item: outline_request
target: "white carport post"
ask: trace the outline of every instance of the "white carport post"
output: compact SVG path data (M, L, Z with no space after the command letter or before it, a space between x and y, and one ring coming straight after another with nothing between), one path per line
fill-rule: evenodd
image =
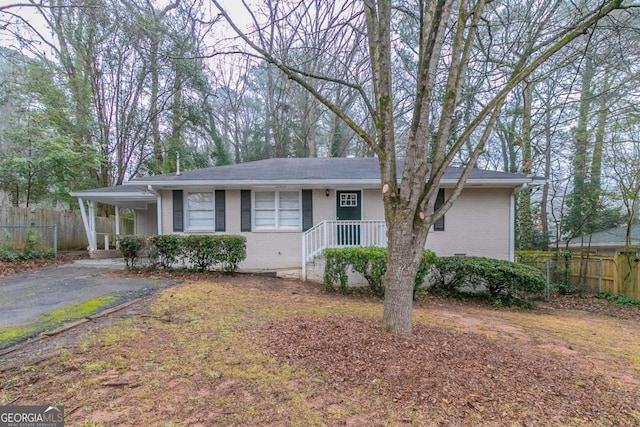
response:
M117 251L119 248L120 226L119 207L116 205L114 205L115 213L115 247Z
M88 216L93 245L96 251L97 249L97 238L96 230L95 207L95 202L93 201L88 201Z
M94 206L94 201L88 201L89 209L89 215L87 215L84 204L84 198L78 198L80 208L84 226L90 250L93 251L97 250L95 223Z

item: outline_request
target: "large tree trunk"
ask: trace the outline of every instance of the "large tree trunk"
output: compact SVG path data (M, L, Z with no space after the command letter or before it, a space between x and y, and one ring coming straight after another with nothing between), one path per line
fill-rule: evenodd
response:
M588 166L588 157L591 152L589 140L590 134L588 126L592 96L591 84L594 73L594 65L592 59L587 56L582 77L578 123L575 133L574 151L572 164L573 168L573 191L571 197L571 203L567 221L571 237L584 234L585 223L585 219L588 215L588 208L587 204L588 196L587 180Z
M558 15L553 13L545 14L546 8L540 8L542 13L532 29L526 33L530 38L512 46L523 45L521 56L513 63L511 75L505 76L505 82L489 95L472 121L451 141L452 122L464 87L468 64L476 44L478 28L484 25L485 0L471 2L446 0L419 1L414 9L398 7L394 10L393 27L395 31L398 17L405 13L417 21L418 48L415 68L415 93L410 111L412 115L406 148L401 156L397 156L394 124L397 114L394 96L397 88L393 84L392 52L396 55L397 32L392 35L392 2L388 0L362 0L365 31L356 30L359 40L366 37L371 76L367 76L365 90L361 81L348 82L349 72L328 80L358 90L367 114L367 121L356 120L311 82L318 78L287 64L287 58L274 53L258 22L254 22L259 37L255 39L241 30L217 0L211 0L234 30L248 45L292 80L301 85L344 122L377 155L380 165L382 190L388 241L388 263L385 278L385 293L383 328L398 334L412 334L411 315L414 282L430 226L448 210L459 195L485 145L508 93L528 77L542 64L567 44L586 33L597 20L619 6L622 0L612 0L567 26L562 24L563 31L548 37L546 21ZM447 167L472 138L476 141L457 182L438 211L434 212L435 200ZM405 162L400 181L396 169L396 158L403 157ZM291 15L287 9L285 16L276 15L269 18L288 20ZM538 43L539 38L546 39L542 45ZM340 31L352 30L345 25Z
M550 186L549 181L551 177L551 138L551 111L548 107L545 112L545 127L544 131L545 137L545 159L544 174L545 182L542 188L541 207L541 217L543 237L542 245L541 249L545 251L549 250L549 217L548 212L549 192Z
M383 316L382 322L385 329L399 334L408 335L412 333L411 313L412 309L414 282L427 238L428 227L425 222L416 231L411 213L404 211L400 213L396 211L394 219L387 219L388 233L388 268L384 277L385 289L385 294ZM397 260L404 260L398 263Z
M602 164L606 127L609 117L609 110L608 105L609 99L608 92L612 89L607 77L605 77L599 103L599 109L597 119L591 168L590 171L590 182L593 193L594 200L598 200L601 189L602 173Z
M523 92L523 114L521 138L522 162L521 173L527 175L531 174L532 170L531 127L531 112L534 84L525 82ZM518 200L517 202L518 210L517 214L518 230L518 249L523 250L528 250L533 249L533 222L531 204L531 189L526 188L517 196Z

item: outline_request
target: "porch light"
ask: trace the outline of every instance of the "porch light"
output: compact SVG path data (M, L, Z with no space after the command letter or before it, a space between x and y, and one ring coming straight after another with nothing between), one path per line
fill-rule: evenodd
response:
M330 189L326 189L325 192L326 197L329 197L330 195Z

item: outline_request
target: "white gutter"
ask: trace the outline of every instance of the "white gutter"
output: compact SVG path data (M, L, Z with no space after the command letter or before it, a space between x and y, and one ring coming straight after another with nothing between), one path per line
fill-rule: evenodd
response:
M157 234L162 236L163 232L162 221L162 198L159 192L158 192L153 188L151 184L147 185L147 190L152 194L156 196L157 200Z
M233 188L262 187L268 187L279 186L324 188L342 186L365 186L369 187L380 188L381 184L380 179L366 179L362 180L352 179L341 179L337 180L331 179L289 180L230 180L172 180L162 181L156 180L150 181L138 180L126 182L122 185L135 186L150 186L168 188L200 187L203 186ZM516 185L520 186L531 182L530 178L508 180L502 179L468 180L465 184L465 188L472 187L512 187ZM458 181L457 180L442 180L440 185L449 186L454 186Z
M94 198L108 198L129 199L127 198L136 199L144 199L146 195L139 192L132 191L130 192L114 192L86 191L79 192L70 192L69 195L73 197Z
M147 186L152 185L156 187L171 188L200 187L219 187L244 189L250 187L272 187L276 186L289 187L322 188L341 186L364 186L381 188L381 183L379 179L373 180L356 180L352 179L332 180L230 180L180 180L158 181L130 181L122 184L132 186Z

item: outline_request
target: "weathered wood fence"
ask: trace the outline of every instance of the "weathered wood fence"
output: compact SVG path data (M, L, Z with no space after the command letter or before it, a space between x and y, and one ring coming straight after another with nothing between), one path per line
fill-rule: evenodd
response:
M23 248L26 241L26 234L30 225L57 225L57 250L70 250L87 249L88 243L81 215L78 213L66 211L57 211L46 209L34 209L11 207L0 207L0 244L7 242L15 249ZM107 233L112 236L115 234L115 216L96 218L96 232L101 233ZM39 228L43 247L53 247L53 227ZM133 219L120 215L120 235L133 234Z
M549 274L552 281L557 282L564 279L572 285L585 287L595 291L621 294L633 299L640 300L640 257L626 254L610 255L595 254L590 256L576 254L569 259L558 259L554 253L527 253L517 257L518 261L536 266L545 270Z

